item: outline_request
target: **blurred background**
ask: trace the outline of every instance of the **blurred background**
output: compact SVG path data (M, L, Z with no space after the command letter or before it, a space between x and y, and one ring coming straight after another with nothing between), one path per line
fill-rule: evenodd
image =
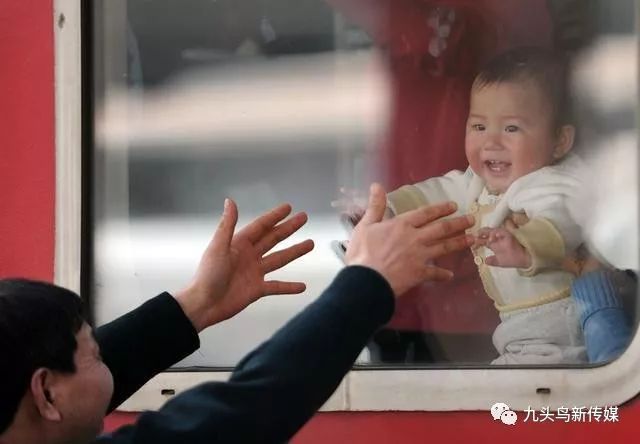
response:
M575 213L584 223L590 247L603 261L620 268L637 269L637 75L636 12L633 0L572 0L279 0L94 0L90 3L93 124L91 189L92 213L92 294L94 316L98 324L105 323L163 291L176 291L188 282L218 222L225 196L235 199L240 208L240 226L279 203L288 202L309 214L310 223L286 244L312 237L317 245L312 253L270 276L274 279L303 280L309 286L304 295L264 298L233 319L201 334L202 348L177 366L219 368L234 366L239 359L320 294L343 265L329 246L332 240L347 238L332 202L341 197L340 188L361 199L373 180L382 181L388 189L466 167L463 145L470 84L481 65L500 51L519 45L543 45L563 52L573 67L580 141L577 148L592 165L594 189L585 189L586 199L575 204ZM359 359L361 365L479 365L496 357L490 338L497 321L495 308L484 293L469 253L465 252L440 263L456 271L454 283L421 286L401 301L390 324L377 334ZM637 319L633 302L628 314Z

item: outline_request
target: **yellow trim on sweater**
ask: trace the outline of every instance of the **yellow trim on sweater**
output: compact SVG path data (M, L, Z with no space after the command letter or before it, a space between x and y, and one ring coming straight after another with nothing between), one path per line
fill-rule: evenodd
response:
M478 272L485 291L488 297L493 300L496 306L500 305L504 300L498 287L495 282L488 266L483 263L480 265L478 265Z
M480 277L485 291L488 297L493 300L496 304L501 303L503 300L500 290L496 285L488 266L484 262L485 258L478 253L478 248L472 248L471 249L474 256L474 261L477 265L478 271ZM482 225L482 220L485 215L494 211L496 204L489 204L483 205L475 202L470 206L469 211L475 218L475 224L467 230L467 233L476 236Z
M392 192L388 193L387 196L388 201L392 204L395 214L398 215L408 211L416 209L427 205L428 203L423 193L414 185L405 185Z
M570 296L570 287L567 287L530 300L514 304L499 305L496 301L494 304L498 311L502 313L506 313L518 310L535 307L557 301L566 298Z
M568 297L571 290L567 287L521 302L513 304L505 304L500 290L496 284L489 268L484 262L485 258L478 254L478 249L471 248L475 258L481 258L476 262L481 280L485 291L490 299L492 299L497 310L502 313L506 313L522 309L529 308L553 302ZM530 240L531 236L535 240L531 243L540 251L545 252L544 245L545 247L544 238L542 242L536 236L544 236L545 231L557 231L551 223L545 219L532 219L519 228L526 227L525 231L518 234L524 234L525 240ZM481 227L483 216L488 213L492 212L495 208L495 204L489 204L483 205L476 202L471 205L469 210L476 218L476 224L466 231L471 234L476 235ZM532 254L532 264L540 264L540 258L534 259L534 254ZM529 277L534 275L540 270L536 268L535 273L529 275L519 274ZM564 243L558 232L562 248L564 251ZM519 237L514 233L517 240L521 242ZM552 246L555 245L553 240L551 242ZM542 249L538 246L543 245ZM517 229L511 232L518 231Z
M527 251L530 255L531 259L531 266L526 269L518 269L519 273L523 276L530 277L536 275L542 270L554 268L559 269L566 255L565 248L565 244L561 234L550 221L544 218L535 218L530 220L525 224L514 230L510 230L516 239Z
M564 258L565 248L564 241L560 234L549 220L541 218L530 220L512 232L518 241L530 253L532 260L532 266L525 270L518 270L521 275L529 277L533 276L545 268L557 268ZM570 288L566 287L523 302L512 304L505 304L500 291L496 284L489 268L484 262L484 258L478 253L477 249L472 248L474 258L479 258L477 263L478 271L486 293L492 299L497 310L502 313L506 313L550 303L570 296ZM424 195L419 188L413 185L405 185L387 195L388 201L397 215L429 204ZM469 212L477 218L474 226L467 230L467 233L476 235L480 228L483 216L495 209L496 204L480 204L476 201L470 205Z

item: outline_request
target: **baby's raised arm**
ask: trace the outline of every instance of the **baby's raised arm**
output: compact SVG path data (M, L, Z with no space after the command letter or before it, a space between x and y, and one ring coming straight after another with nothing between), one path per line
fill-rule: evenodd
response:
M449 201L457 202L458 208L456 215L465 214L468 203L466 200L468 194L467 191L471 183L473 174L470 168L465 172L454 170L442 176L430 178L424 181L409 185L405 185L387 194L387 206L388 212L392 215L397 215L423 206L436 204Z
M564 258L582 244L582 234L580 226L569 211L571 200L576 198L583 189L580 171L581 165L579 159L573 158L565 161L561 164L543 168L514 182L504 197L510 211L518 213L523 211L529 219L525 224L508 230L530 256L530 263L528 267L519 267L522 275L531 276L545 269L561 269Z

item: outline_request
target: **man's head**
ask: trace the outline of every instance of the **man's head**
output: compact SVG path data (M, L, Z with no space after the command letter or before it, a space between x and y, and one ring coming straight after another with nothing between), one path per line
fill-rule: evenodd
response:
M23 436L27 433L42 435L41 441L85 442L91 440L100 430L113 390L112 377L107 367L103 364L90 327L84 322L81 312L82 307L80 298L74 292L46 283L15 279L0 280L0 352L3 357L4 364L0 366L0 437Z
M561 159L573 146L575 130L569 119L568 91L565 64L558 55L540 48L517 48L495 58L477 76L472 86L469 117L467 123L465 146L467 158L472 169L485 180L487 188L494 193L502 193L518 178Z

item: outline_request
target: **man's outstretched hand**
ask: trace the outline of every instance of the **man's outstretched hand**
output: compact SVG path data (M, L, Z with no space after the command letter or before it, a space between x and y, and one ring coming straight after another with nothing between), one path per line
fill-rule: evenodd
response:
M176 293L175 297L198 332L210 326L236 315L250 304L264 296L279 294L300 294L307 288L303 282L265 280L265 275L282 267L311 251L315 245L309 239L279 251L267 254L274 247L300 229L307 221L307 214L298 213L284 220L291 212L291 206L287 204L281 205L259 217L234 235L238 214L237 206L232 200L226 199L222 219L211 241L204 252L192 282L183 290Z
M457 211L455 203L451 202L421 208L384 220L386 205L386 195L380 184L372 184L368 206L364 215L355 228L345 256L345 262L349 265L360 265L369 267L379 272L389 283L396 296L400 296L411 288L425 281L451 280L453 272L430 264L436 258L471 246L474 240L473 236L465 235L464 231L473 225L474 220L472 216L441 219Z

